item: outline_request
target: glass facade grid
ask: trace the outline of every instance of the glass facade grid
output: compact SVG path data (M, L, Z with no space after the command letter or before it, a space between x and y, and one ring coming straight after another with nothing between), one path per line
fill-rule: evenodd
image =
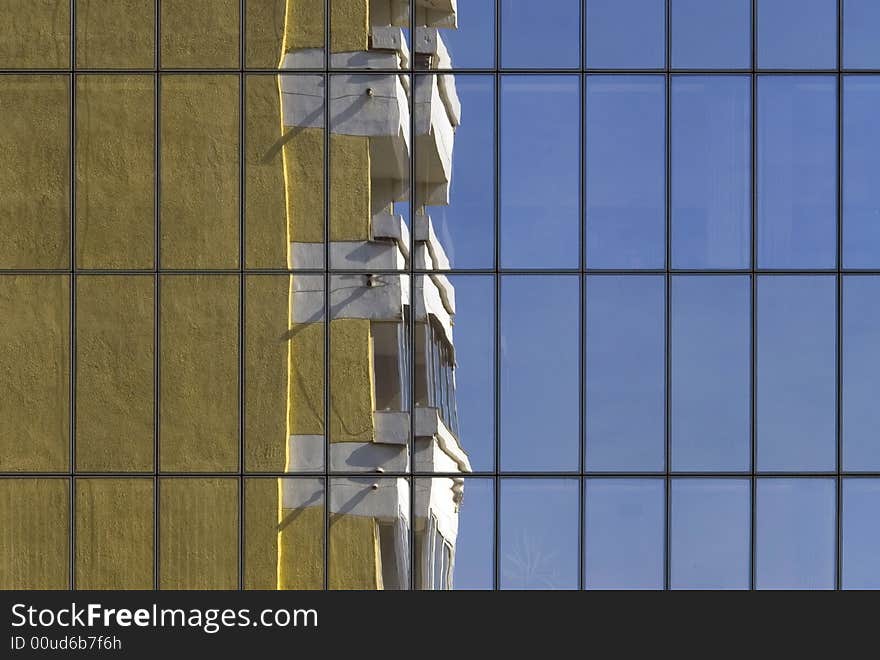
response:
M463 441L469 426L493 437L474 441L471 475L408 464L377 479L412 483L411 514L423 483L463 479L465 512L471 481L481 523L463 523L458 543L479 535L466 554L463 588L866 588L880 584L880 542L872 525L880 474L871 424L878 324L870 310L880 261L872 228L879 209L868 184L877 160L866 152L880 64L863 32L876 13L859 0L813 0L785 43L771 37L799 13L786 0L751 0L733 55L728 60L687 41L685 0L628 2L630 15L615 16L616 2L560 0L534 25L508 1L469 3L450 69L479 106L481 171L464 169L471 207L457 219L449 207L448 249L459 247L445 268L424 267L411 258L391 268L347 268L335 261L329 243L346 178L334 176L334 166L353 156L322 134L309 186L322 192L316 211L317 260L292 263L262 240L275 209L263 165L284 161L284 145L260 135L261 105L279 70L265 43L280 29L272 0L228 0L206 28L224 35L209 52L188 60L187 2L156 0L152 15L137 16L138 38L123 62L109 35L92 35L95 2L58 0L59 9L35 35L52 46L37 55L11 37L0 49L0 112L12 118L0 139L9 157L1 170L9 195L0 217L0 317L16 320L3 329L0 372L8 375L0 416L12 421L0 431L0 501L17 549L44 548L1 587L83 588L98 585L88 571L114 576L115 567L89 567L88 538L76 532L116 502L135 502L137 514L118 542L149 547L132 579L149 588L255 588L248 551L267 541L248 531L261 510L250 508L281 479L309 485L290 496L317 500L323 525L312 570L322 588L333 588L333 554L350 534L333 517L334 492L356 477L333 466L330 443L322 442L320 461L289 470L262 440L261 414L285 405L260 396L274 385L251 341L292 333L284 309L279 320L262 314L256 301L286 291L290 273L314 282L321 333L297 335L320 359L315 422L334 433L334 375L344 338L326 329L337 312L334 281L347 277L400 278L411 310L419 280L446 274L476 291L458 320L472 354L491 353L471 391L480 405L458 406ZM539 97L519 116L506 106L505 87L525 84L534 91L567 80L563 166L546 195L552 222L540 228L509 220L517 191L504 189L505 176L529 181L529 165L555 163L556 153L528 164L528 124L544 117ZM626 114L609 110L599 128L633 138L659 171L635 172L620 154L591 142L592 88L652 86L645 125L635 134ZM223 519L222 543L207 552L215 580L204 584L166 566L175 532L190 516ZM331 127L333 81L356 75L325 52L318 60L285 68L281 75L320 90L316 119ZM593 204L615 199L624 207L650 191L650 232L631 230L596 246L604 228ZM720 126L691 126L676 114L700 113L681 91L696 80L744 88L718 102ZM785 128L791 102L772 88L820 83L824 112ZM403 337L402 410L416 411L416 319L409 313ZM414 185L394 197L414 251L419 190ZM96 152L98 140L118 141L127 125L152 127L132 139L137 149L119 158ZM384 580L415 588L420 529L408 529L409 564ZM413 56L403 70L375 67L366 75L399 74L412 87L438 73ZM520 376L504 360L516 341L507 329L523 335L517 353L534 352ZM104 434L130 439L124 455L108 457L95 450ZM643 374L614 342L614 330L649 358ZM611 24L621 44L649 35L621 53L591 33ZM93 222L111 224L125 217L126 232L95 243ZM333 40L333 1L317 2L324 12L320 46ZM790 546L792 535L813 540L822 553L804 559ZM86 119L104 104L109 120L93 145L84 139L97 129ZM708 360L731 377L697 391ZM122 374L100 356L127 341ZM799 156L781 164L763 149L767 139ZM99 403L121 381L126 386L114 412ZM186 155L202 149L218 157L189 170ZM763 308L764 297L790 283L797 292ZM513 281L540 283L537 290L506 298ZM713 433L712 407L731 418L723 433ZM39 175L47 194L37 202L25 193ZM418 181L419 142L403 177ZM799 180L814 208L799 208L797 188L784 191ZM810 452L793 437L799 424L815 441ZM44 149L36 160L21 139L37 137ZM810 352L811 374L797 355L779 357L800 347ZM536 549L530 540L547 537L548 520L562 530ZM610 286L639 310L617 308ZM686 228L692 222L708 237L701 246ZM48 367L58 375L51 383L31 379ZM445 575L442 547L430 575ZM688 172L705 197L689 198ZM529 397L556 410L545 419ZM27 522L20 513L29 501L39 503ZM783 188L767 208L766 186ZM716 148L698 150L702 129ZM200 500L218 503L215 509L180 504ZM420 117L410 95L410 130ZM797 411L823 416L819 428ZM415 443L414 413L404 443ZM504 397L516 397L513 419ZM557 381L559 352L566 382ZM115 203L105 190L125 190ZM713 235L727 245L707 249ZM638 553L622 541L642 540ZM607 181L591 179L605 165ZM508 446L506 421L517 439Z

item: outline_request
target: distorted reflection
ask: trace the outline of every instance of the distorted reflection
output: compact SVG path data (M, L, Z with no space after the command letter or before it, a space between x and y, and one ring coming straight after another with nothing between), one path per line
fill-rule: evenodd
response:
M453 324L456 311L455 289L443 271L450 270L450 258L430 211L450 204L453 142L462 111L453 75L444 73L412 75L410 71L450 70L453 64L441 34L457 25L455 1L416 2L414 30L410 25L410 4L402 0L373 0L361 2L331 2L330 68L359 70L324 74L280 74L283 160L289 268L296 271L330 269L325 288L322 274L294 273L290 283L286 472L329 472L326 500L321 485L305 480L283 480L277 585L283 588L320 588L324 575L299 564L321 547L326 529L327 585L334 589L452 589L463 475L472 469L461 442L456 394ZM303 3L289 2L282 58L282 69L323 68L325 57L318 15L298 10ZM411 470L448 475L420 481L413 500ZM290 532L286 519L298 520L299 529Z

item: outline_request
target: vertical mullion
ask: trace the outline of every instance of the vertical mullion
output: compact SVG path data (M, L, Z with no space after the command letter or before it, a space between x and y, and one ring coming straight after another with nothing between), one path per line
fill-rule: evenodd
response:
M586 295L585 258L585 161L586 79L584 74L586 33L585 6L582 2L579 7L580 32L579 37L579 54L580 72L578 76L579 90L579 119L578 132L579 158L578 181L579 201L578 216L579 220L578 233L579 268L579 341L578 345L579 355L578 399L579 411L579 481L578 536L578 590L585 590L585 557L586 550L585 527L585 462L586 432L585 417L586 413L585 390Z
M324 257L323 270L324 292L324 402L324 480L325 488L323 560L323 589L329 591L330 551L331 482L330 475L331 466L330 437L330 390L331 384L330 361L330 324L331 320L330 307L330 193L330 148L331 114L330 110L331 98L330 54L331 42L331 19L332 4L331 0L324 0L324 132L323 140L324 154L323 158L324 190Z
M500 122L501 109L500 100L500 91L502 79L500 75L502 34L501 23L501 0L495 0L495 43L493 85L494 103L494 139L493 143L494 169L493 185L494 207L494 272L493 276L494 292L494 342L493 349L494 403L494 442L493 489L494 501L493 586L494 590L501 590L500 569L500 531L501 509L500 503L501 419L501 394L500 390L501 378L500 350L501 334L500 322L501 317L500 238L500 187L501 165L500 153L501 149Z
M842 477L842 398L843 376L842 372L843 342L842 334L843 322L842 236L843 222L842 198L843 174L843 119L844 105L843 90L844 78L841 73L843 65L843 20L844 4L843 0L838 0L837 51L837 184L836 189L837 197L836 268L837 291L836 312L836 478L835 561L835 590L842 590Z
M665 277L665 307L664 368L665 374L664 409L665 427L664 431L665 449L665 496L664 565L664 589L669 590L671 586L671 476L671 307L671 211L670 207L671 191L671 78L670 70L671 50L671 29L670 0L665 1L665 51L664 55L665 133L665 235L664 239L665 251L664 265Z
M408 526L409 558L409 573L408 578L410 591L417 588L415 581L415 567L416 559L415 546L416 508L415 504L417 483L413 474L415 470L416 431L415 418L415 295L416 284L414 272L416 220L416 158L417 140L415 128L415 117L416 105L415 100L417 80L414 73L417 56L416 49L416 15L415 2L409 2L410 38L412 45L408 76L410 81L409 108L410 146L409 181L410 250L408 270L410 306L409 315L404 332L407 339L405 343L410 359L410 367L408 376L410 380L408 397L410 429L408 441L409 455L407 465L409 476L409 510L410 522ZM427 275L421 275L422 286Z
M750 590L756 588L756 565L757 543L756 533L757 507L757 342L757 211L758 192L757 187L757 96L758 90L757 79L757 0L751 0L751 84L750 113L751 117L750 136L751 161L750 268L750 400L750 536L749 583Z
M161 215L160 211L161 189L160 177L161 167L161 146L160 121L161 109L160 92L161 88L160 59L160 4L161 0L155 0L154 49L154 193L154 362L154 443L153 507L154 542L153 557L153 585L155 590L160 589L160 415L160 375L161 361L160 357L161 311L160 297L161 267L161 231L160 227Z
M238 590L244 590L245 515L244 450L245 408L244 384L245 371L244 344L245 326L245 292L244 261L245 257L244 240L245 193L245 128L246 124L245 81L244 71L245 67L245 57L246 5L245 0L240 0L239 12L239 264L239 283L238 372L239 418L239 461L238 470L239 494L238 547Z
M76 254L76 52L76 3L71 1L69 18L70 42L70 71L68 75L69 87L69 220L69 329L69 416L69 512L68 532L69 554L69 586L72 591L76 589L75 566L76 520L75 516L76 474L76 288L77 281Z

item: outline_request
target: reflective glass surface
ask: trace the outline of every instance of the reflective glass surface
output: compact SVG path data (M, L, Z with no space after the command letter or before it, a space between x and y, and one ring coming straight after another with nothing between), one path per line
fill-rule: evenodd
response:
M593 69L663 68L665 60L665 0L586 0L586 67Z
M751 423L750 368L751 323L749 278L744 276L675 276L672 281L671 302L671 440L672 468L677 471L747 471L751 461L750 436Z
M586 260L588 268L663 268L665 259L665 86L662 76L603 76L586 77Z
M746 69L751 67L751 0L714 0L710 2L703 0L670 0L670 14L672 37L672 67L677 68L706 69Z
M671 587L675 589L742 589L749 587L750 545L750 502L749 481L745 479L702 479L674 479L671 484L670 539Z
M837 57L837 0L757 0L758 67L766 69L832 69L836 67Z
M587 588L602 589L658 589L663 587L664 579L665 496L663 479L590 479L586 481L585 506L585 580Z
M834 479L759 479L757 484L756 553L756 587L767 589L828 589L834 587L835 577L836 484Z
M756 433L758 469L768 471L834 470L836 458L836 284L834 276L765 276L758 279L757 296Z
M843 216L842 237L843 267L858 269L880 267L880 188L877 184L877 174L880 169L880 133L877 129L876 119L880 110L880 76L843 76L842 157L843 176L842 183L842 208Z
M744 76L676 76L671 80L671 220L672 264L674 268L729 269L749 267L751 255L751 80Z
M573 138L579 134L579 79L574 76L503 76L501 80L500 135L500 242L501 266L508 268L577 268L579 263L578 241L579 231L579 140Z
M837 122L836 79L832 76L759 76L757 86L757 195L757 265L762 268L835 268L836 262L837 168Z
M499 520L500 530L499 566L502 589L575 589L578 585L578 481L574 479L503 479L501 483ZM551 518L545 514L548 510L555 512Z
M586 462L589 471L663 470L665 449L665 354L665 279L654 276L597 276L589 276L586 281L586 370L585 391Z
M545 0L539 4L517 0L499 0L501 16L501 66L505 68L578 68L580 60L580 0Z

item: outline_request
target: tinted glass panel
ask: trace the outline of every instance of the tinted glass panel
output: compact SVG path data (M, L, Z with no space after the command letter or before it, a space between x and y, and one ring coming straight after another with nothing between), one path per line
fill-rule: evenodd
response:
M458 29L442 31L443 38L452 57L452 68L492 68L495 62L495 0L472 0L457 4Z
M573 479L506 479L501 482L500 525L500 573L502 589L577 589L578 582L578 481Z
M586 62L588 68L612 68L623 69L646 68L663 68L665 61L665 0L586 0Z
M662 589L664 582L665 486L662 479L645 480L631 479L591 479L586 482L585 545L585 579L587 588L604 589Z
M671 485L671 587L687 589L742 589L749 587L750 545L750 485L747 479L677 479Z
M506 68L578 68L580 60L580 0L544 0L538 3L515 0L501 0L502 66Z
M837 0L758 0L758 65L762 68L791 69L830 69L836 67L837 37Z
M578 466L579 426L578 422L579 334L578 304L579 282L576 276L556 275L552 276L507 276L501 281L501 460L503 469L532 471L549 470L576 470Z
M880 471L880 444L878 440L877 430L880 426L880 409L876 395L880 389L880 316L880 278L872 277L852 276L843 279L843 320L842 333L843 363L842 404L843 468L848 471Z
M751 206L751 82L749 77L729 76L687 76L672 78L671 138L672 258L674 268L747 268L750 260Z
M579 262L578 241L580 220L578 179L580 151L579 146L579 79L574 76L510 76L502 78L500 129L501 170L500 177L501 211L501 260L503 266L518 268L564 267L577 268Z
M586 251L588 268L663 268L665 256L665 106L664 80L661 76L588 76L586 85Z
M751 341L750 280L744 276L694 276L672 278L671 381L672 469L683 471L714 470L729 471L748 470L750 463L750 380L750 345Z
M843 481L842 532L842 587L846 589L880 589L880 528L877 524L877 512L880 508L880 479L848 479Z
M757 320L757 451L758 468L765 471L834 470L836 460L836 282L833 276L765 276L758 279Z
M462 121L455 129L450 184L448 190L448 205L431 205L430 215L448 259L447 268L492 268L494 264L494 150L495 146L494 123L494 80L487 76L457 76L455 85L462 108ZM418 172L428 174L427 159L417 158ZM417 121L430 109L425 106L416 106Z
M834 587L835 579L836 528L836 483L834 479L759 479L757 484L756 559L756 587L770 589L828 589Z
M843 0L843 67L848 68L880 68L880 41L877 36L880 32L880 4L874 0Z
M490 479L467 478L456 482L447 478L417 479L415 502L416 519L415 540L415 587L420 590L473 589L492 589L494 574L494 482ZM459 506L466 499L468 504Z
M836 111L837 107L835 78L830 76L761 76L758 80L758 239L758 266L765 268L834 268L836 259L837 139Z
M665 442L665 282L663 277L645 276L603 276L587 277L586 306L586 461L589 470L662 470L664 466Z
M877 181L880 170L880 133L877 129L877 119L880 114L880 77L870 76L848 76L843 78L843 167L844 175L842 184L843 224L843 263L846 268L878 268L880 264L880 186Z
M471 466L476 471L490 471L494 468L495 445L494 401L494 377L495 317L494 308L495 282L492 277L482 276L458 275L450 278L455 291L456 311L454 330L455 360L455 401L457 408L461 445L466 449Z
M678 68L726 69L735 68L751 68L751 0L714 0L710 2L703 0L670 0L672 40L672 66Z

